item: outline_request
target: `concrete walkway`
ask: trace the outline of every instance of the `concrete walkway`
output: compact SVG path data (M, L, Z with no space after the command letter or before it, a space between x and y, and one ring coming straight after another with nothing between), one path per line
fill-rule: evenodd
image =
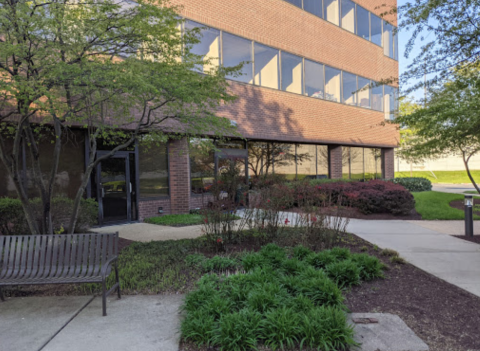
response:
M433 184L432 186L432 190L434 191L450 193L462 194L465 195L464 192L467 191L472 191L476 190L472 184Z
M0 305L0 351L103 351L109 350L124 351L178 351L180 319L179 309L183 301L183 295L166 296L162 295L148 296L124 296L120 301L116 297L109 298L107 306L108 317L102 317L101 298L83 297L32 297L8 299Z
M196 238L202 234L202 226L198 225L181 227L176 227L156 225L147 223L134 223L132 224L116 225L97 228L92 229L93 232L102 233L106 233L119 232L119 237L131 240L144 242L157 241L188 239Z
M398 251L401 256L414 265L421 269L480 297L480 245L456 238L441 231L427 228L427 226L437 226L437 223L417 223L420 221L404 221L390 220L386 221L376 220L363 220L351 219L347 230L381 248L388 248Z

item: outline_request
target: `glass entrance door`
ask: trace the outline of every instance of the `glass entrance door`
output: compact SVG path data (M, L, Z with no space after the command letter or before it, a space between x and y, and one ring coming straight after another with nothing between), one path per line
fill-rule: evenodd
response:
M123 155L116 155L101 162L97 167L97 197L99 205L99 216L100 224L114 222L131 221L131 202L132 186L130 176L130 169L129 154Z

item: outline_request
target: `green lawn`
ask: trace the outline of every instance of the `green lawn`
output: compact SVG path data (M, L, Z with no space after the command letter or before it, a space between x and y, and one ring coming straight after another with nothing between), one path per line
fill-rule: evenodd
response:
M170 214L172 215L167 215L152 217L145 219L146 223L169 226L181 226L196 225L204 223L204 219L202 215L198 214Z
M413 176L409 171L405 172L395 172L395 177L401 177L399 178L408 177L421 177L429 179L433 183L449 183L454 184L467 183L471 183L466 171L434 171L436 178L431 174L433 173L426 171L416 171L412 172ZM480 181L480 171L471 171L473 178Z
M479 194L476 190L472 190L470 191L465 191L464 194L470 194L479 195Z
M464 211L449 207L449 202L457 200L463 200L465 196L458 194L454 194L431 191L427 192L417 192L412 193L415 199L416 203L415 207L417 211L422 217L425 220L464 220ZM473 219L480 219L480 217L475 215Z

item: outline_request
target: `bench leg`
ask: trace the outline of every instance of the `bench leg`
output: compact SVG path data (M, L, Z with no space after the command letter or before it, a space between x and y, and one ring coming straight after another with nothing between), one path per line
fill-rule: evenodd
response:
M116 263L114 269L115 267L116 282L118 285L117 290L118 298L121 299L121 295L120 286L118 270L117 264Z
M106 295L107 291L106 288L106 284L105 279L102 284L103 286L102 303L103 316L105 316L107 315L106 310Z
M0 286L0 298L2 301L6 301L5 300L2 288Z

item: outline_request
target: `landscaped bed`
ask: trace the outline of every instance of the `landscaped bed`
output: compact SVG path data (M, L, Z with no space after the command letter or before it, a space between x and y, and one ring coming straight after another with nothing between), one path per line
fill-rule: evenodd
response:
M337 246L347 248L353 253L365 253L379 258L387 268L384 272L385 278L363 283L345 291L345 304L350 312L385 312L399 315L415 333L430 346L430 350L441 351L463 351L480 349L480 340L478 336L478 324L480 320L480 298L430 275L409 264L403 264L391 259L393 253L388 251L384 252L352 234L342 234ZM200 253L212 257L216 255L205 249L201 239L144 243L123 241L123 249L120 255L120 275L124 294L158 294L185 293L192 290L205 271L200 267L196 267L185 261L185 257L191 254ZM68 295L90 294L93 292L85 286L65 285L61 286L34 286L17 288L7 291L7 295L19 296ZM231 246L227 256L235 258L244 250L258 251L261 245L252 237L239 244ZM207 348L194 348L189 344L183 344L183 350L207 350ZM290 247L296 243L290 241L282 241Z

